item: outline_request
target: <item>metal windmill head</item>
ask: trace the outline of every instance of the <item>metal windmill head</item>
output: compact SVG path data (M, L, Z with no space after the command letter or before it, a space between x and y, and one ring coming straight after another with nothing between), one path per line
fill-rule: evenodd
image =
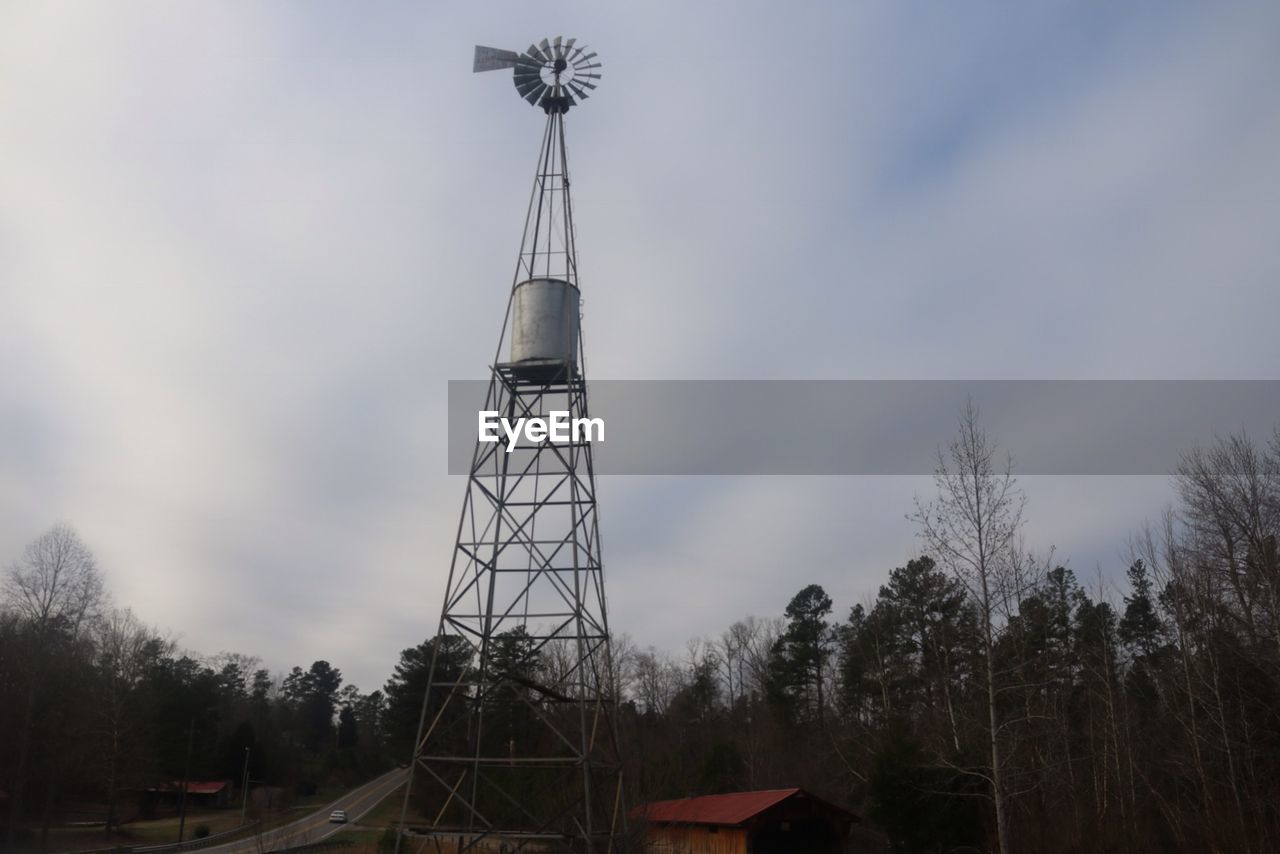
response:
M473 71L478 72L512 68L514 85L518 93L532 105L542 107L546 113L563 113L580 101L585 100L600 78L601 64L596 60L597 54L589 51L585 46L575 46L576 39L557 36L552 40L544 39L538 44L531 44L523 53L476 45Z

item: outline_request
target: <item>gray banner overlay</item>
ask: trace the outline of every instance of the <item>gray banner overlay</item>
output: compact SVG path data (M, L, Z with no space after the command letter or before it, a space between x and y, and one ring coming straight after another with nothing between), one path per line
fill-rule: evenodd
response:
M1245 432L1265 444L1280 423L1280 381L1013 380L1009 381L669 381L603 380L588 382L590 415L605 419L604 441L593 444L597 474L672 475L927 475L935 472L938 450L956 435L958 414L970 398L978 408L986 435L1013 456L1015 473L1030 475L1163 475L1172 472L1183 453L1216 437ZM448 473L468 474L476 444L478 411L483 408L488 381L450 381L448 391Z

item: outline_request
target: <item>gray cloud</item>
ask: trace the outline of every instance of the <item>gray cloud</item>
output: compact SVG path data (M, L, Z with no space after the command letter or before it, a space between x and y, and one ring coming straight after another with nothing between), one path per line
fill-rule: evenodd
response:
M1277 362L1274 209L1280 186L1275 9L1261 4L1172 9L1161 3L1082 11L1074 4L1029 8L834 3L537 7L513 3L477 6L133 4L66 9L32 1L0 9L0 542L10 556L58 517L73 522L98 554L117 597L199 650L257 652L275 669L326 657L367 691L385 678L397 653L434 630L462 484L444 473L446 380L483 376L502 318L541 119L501 79L468 73L472 43L518 46L557 31L574 32L602 51L607 71L599 96L569 116L591 376L650 379L1267 378ZM917 548L904 516L920 483L910 479L609 479L601 487L614 628L667 647L749 612L776 613L802 582L823 582L846 608ZM1033 540L1057 543L1079 569L1116 566L1124 532L1159 507L1164 482L1030 479Z

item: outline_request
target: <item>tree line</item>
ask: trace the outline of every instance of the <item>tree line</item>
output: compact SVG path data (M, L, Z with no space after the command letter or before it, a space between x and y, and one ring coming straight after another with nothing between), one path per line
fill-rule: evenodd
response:
M967 847L1002 851L1271 851L1280 844L1280 432L1264 448L1240 435L1186 453L1173 478L1175 501L1156 521L1133 533L1124 570L1085 579L1024 541L1025 496L971 407L962 414L958 437L939 454L934 495L911 511L921 542L871 598L839 609L820 585L804 585L775 617L744 617L719 633L692 640L681 653L638 648L625 636L614 639L613 668L630 801L800 785L862 814L867 837L896 852L942 852ZM139 790L181 778L189 757L192 779L239 779L248 747L251 780L288 794L330 782L357 782L411 756L435 641L404 650L384 688L364 694L324 660L274 677L255 658L225 653L207 658L184 652L124 609L110 607L93 556L68 527L57 526L32 544L6 575L0 609L0 769L7 769L8 831L58 820L78 803L102 804L112 824L133 811ZM485 666L535 682L573 658L553 644L539 650L517 631L501 638ZM525 736L524 696L496 726L513 750ZM445 673L476 666L465 650L447 647L435 657Z
M69 526L60 523L32 542L8 569L0 586L0 795L0 821L8 848L22 836L38 836L47 850L49 827L70 819L105 819L106 837L122 822L151 815L158 799L147 796L184 780L231 780L238 793L244 780L273 794L277 808L326 784L353 785L407 758L424 688L414 671L422 668L411 649L383 688L367 693L344 681L340 669L323 660L274 676L256 657L228 652L206 657L184 650L159 630L141 622L129 608L113 607L93 554Z
M1035 556L1024 541L1024 494L971 407L962 414L958 438L939 455L933 500L919 502L911 516L921 533L921 552L890 572L874 597L840 612L817 584L801 588L779 618L740 620L718 635L691 642L682 657L622 646L619 655L633 764L631 775L642 798L800 785L860 812L884 846L895 851L1161 851L1262 852L1280 848L1280 431L1265 448L1240 435L1186 453L1174 475L1175 502L1157 521L1132 534L1123 572L1083 580L1048 554Z

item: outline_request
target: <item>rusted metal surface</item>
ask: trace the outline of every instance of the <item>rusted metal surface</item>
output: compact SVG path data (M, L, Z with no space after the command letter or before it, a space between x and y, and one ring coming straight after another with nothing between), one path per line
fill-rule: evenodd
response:
M726 825L741 825L761 812L802 791L797 788L788 788L703 796L699 797L655 802L638 807L634 810L635 817L657 823L676 823Z
M849 811L798 788L788 788L706 796L650 803L633 809L632 817L646 822L646 850L655 854L747 854L765 851L803 852L807 854L833 854L840 851L853 823L860 819Z

